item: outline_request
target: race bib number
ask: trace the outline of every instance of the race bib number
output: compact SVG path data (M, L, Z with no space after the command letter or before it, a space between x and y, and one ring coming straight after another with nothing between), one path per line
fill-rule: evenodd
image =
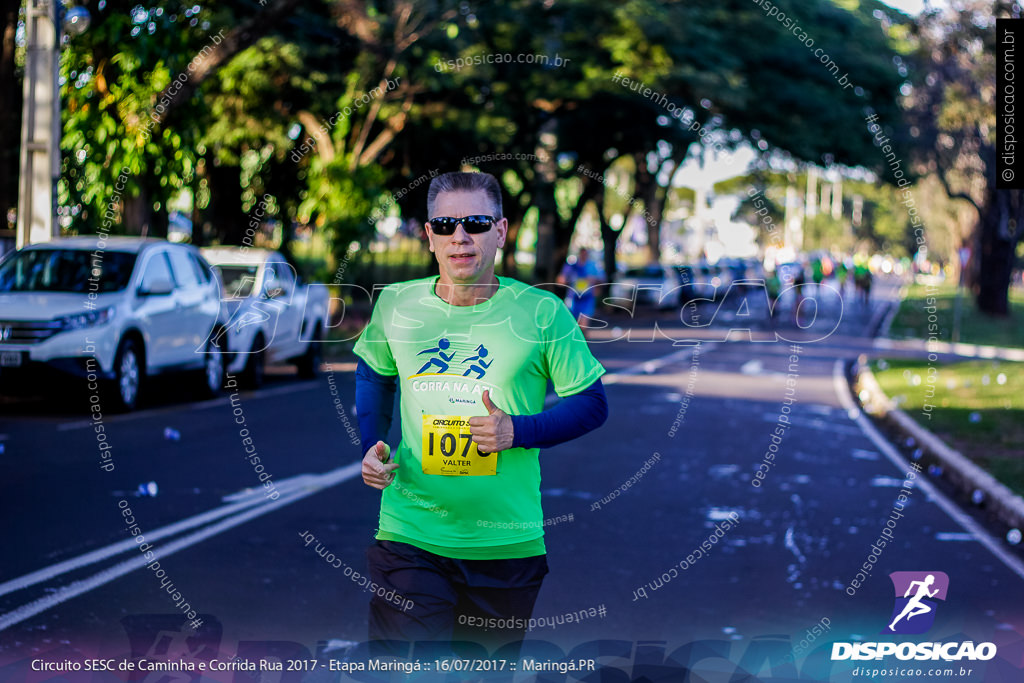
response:
M497 455L492 453L480 454L470 432L469 416L445 415L433 415L423 414L422 419L422 449L421 453L422 469L425 474L456 476L478 476L495 475Z

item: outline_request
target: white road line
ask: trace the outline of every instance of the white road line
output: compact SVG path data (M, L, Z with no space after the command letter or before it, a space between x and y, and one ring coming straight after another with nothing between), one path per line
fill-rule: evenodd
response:
M790 423L792 427L800 427L822 431L827 431L834 434L854 435L858 437L861 433L859 429L853 425L840 424L830 420L817 417L792 417ZM764 422L773 423L777 422L779 418L779 413L763 413L761 417Z
M922 473L917 478L917 484L935 503L966 531L971 534L1020 578L1024 580L1024 562L1003 548L1000 542L943 495ZM853 401L843 371L844 360L836 360L833 370L834 389L840 402L865 434L898 469L902 475L909 471L910 465L895 448L881 434Z
M128 414L108 416L104 415L103 420L105 424L133 421L144 418L174 413L179 413L186 409L194 411L199 411L230 404L229 395L194 403L182 404L151 410L144 410ZM282 387L244 392L241 397L250 400L256 400L264 398L310 390L318 385L311 380ZM91 419L86 419L63 423L57 426L57 431L61 432L92 427L95 422Z
M764 365L762 361L758 359L753 359L744 363L740 368L740 373L746 375L754 375L761 374L764 368Z
M60 588L57 592L31 602L0 616L0 631L75 597L95 589L155 561L163 559L200 542L284 506L355 477L360 474L362 465L361 461L319 475L316 482L312 482L302 490L226 519L166 545L154 551L155 560L147 560L141 552L138 557L122 562L87 578Z
M619 377L643 374L652 374L664 366L691 356L699 345L701 354L705 354L716 347L715 343L702 342L649 361L643 361L620 371L612 373L607 373L601 378L603 384L616 384Z
M323 489L351 478L361 471L361 461L320 475L299 475L304 478L314 477L307 490L267 503L256 495L160 528L146 534L148 540L158 540L230 515L250 507L257 507L166 545L159 552L159 557L164 557L223 531ZM76 581L53 594L30 603L0 617L0 630L19 622L76 596L94 589L149 563L143 557L123 562L81 581ZM0 584L0 595L13 592L123 553L137 547L133 540L127 539ZM650 361L644 361L616 373L606 373L601 380L612 385L618 376L652 373L666 365L692 355L695 345ZM253 398L260 398L306 390L315 386L311 381L302 384L261 391ZM118 422L167 412L179 411L181 407L170 407L157 411L140 412L112 418ZM192 405L194 411L229 403L227 396ZM90 419L58 426L60 431L89 427L93 424ZM702 343L701 352L706 353L715 347L715 343Z
M277 481L275 488L284 493L289 493L294 489L299 489L311 482L315 482L319 474L306 473L306 474L297 475ZM223 503L235 503L252 499L260 500L266 498L263 493L263 485L258 485L255 487L250 487L231 494L224 495L221 499Z
M603 385L616 384L620 376L628 376L640 374L650 374L668 364L692 355L697 345L696 344L687 348L650 361L643 361L617 372L607 372L600 378ZM550 408L561 399L555 392L548 392L545 397L544 409ZM701 353L706 353L715 348L715 344L709 343L700 343Z
M0 596L20 590L49 579L107 559L138 547L132 537L125 540L115 543L10 580L0 584ZM144 534L148 541L156 541L205 524L269 500L262 497L247 497L241 500L150 531ZM306 474L280 481L276 487L286 493L292 488L297 488L308 481L315 481L319 475Z

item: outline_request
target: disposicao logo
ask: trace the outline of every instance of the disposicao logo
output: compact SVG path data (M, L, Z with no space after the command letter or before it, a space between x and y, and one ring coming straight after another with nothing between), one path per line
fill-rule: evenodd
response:
M949 585L949 578L945 573L938 571L904 571L890 573L894 594L894 605L886 628L882 630L882 634L916 635L926 633L933 626L939 601L945 601ZM975 645L974 641L953 642L835 642L832 647L831 660L880 660L888 656L894 656L900 660L986 661L992 659L997 653L996 645L988 641Z
M895 598L894 608L888 626L880 633L887 634L923 634L930 629L936 616L937 600L945 601L949 583L949 578L945 573L938 571L921 572L904 571L891 573L890 578L894 586Z

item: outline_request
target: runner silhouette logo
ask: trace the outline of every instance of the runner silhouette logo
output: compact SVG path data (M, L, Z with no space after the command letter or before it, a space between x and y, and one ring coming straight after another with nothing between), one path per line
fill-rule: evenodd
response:
M418 352L416 356L424 356L424 363L415 374L457 374L474 379L483 379L493 361L489 351L483 344L463 343L454 342L446 337L441 337L436 344ZM465 356L460 362L455 360L458 355Z
M937 601L945 601L949 582L948 574L938 571L904 571L891 573L890 578L893 584L895 601L893 611L888 626L880 633L887 634L922 634L928 631L932 626L936 615Z

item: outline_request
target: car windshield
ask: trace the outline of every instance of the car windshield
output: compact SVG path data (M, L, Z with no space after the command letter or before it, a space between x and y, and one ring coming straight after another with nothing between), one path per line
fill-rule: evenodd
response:
M127 288L137 257L135 253L108 251L94 252L76 249L27 249L16 253L0 264L0 292L23 292L38 291L84 293L95 292L102 293L119 291Z
M258 265L217 265L213 267L220 273L222 279L224 296L228 298L245 298L251 296L258 271Z

